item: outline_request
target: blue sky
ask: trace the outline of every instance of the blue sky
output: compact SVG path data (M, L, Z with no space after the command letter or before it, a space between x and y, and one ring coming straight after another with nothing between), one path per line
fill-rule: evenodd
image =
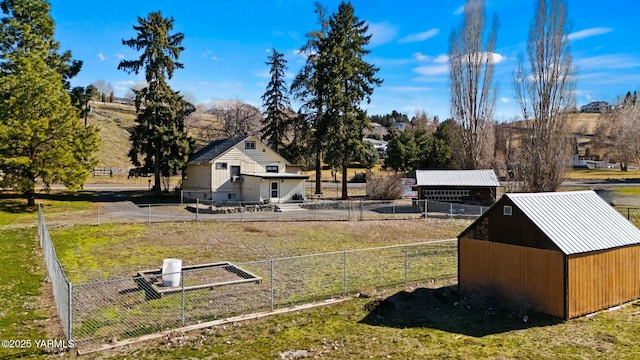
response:
M52 16L56 24L56 38L64 50L71 50L74 58L84 61L82 72L71 81L73 86L85 86L98 80L110 82L120 97L130 86L144 79L142 75L128 74L116 68L121 59L136 59L139 54L122 44L122 40L136 36L133 28L138 16L146 17L150 12L160 10L164 16L175 18L174 31L185 33L184 50L180 57L186 68L175 71L171 84L174 89L193 94L198 102L232 99L250 103L261 108L261 97L269 80L266 59L272 48L284 53L288 63L289 85L293 76L304 63L304 58L296 52L306 41L305 33L317 27L313 1L288 0L182 1L145 0L131 1L112 0L107 2L51 0ZM380 68L378 76L385 81L375 91L367 108L369 115L390 113L394 109L412 116L422 110L431 116L438 115L441 120L449 117L449 90L446 58L449 34L460 23L464 1L423 0L419 1L360 0L352 2L358 17L368 22L372 36L367 60ZM569 19L572 25L571 50L578 71L576 95L578 106L596 100L613 101L630 90L640 90L640 23L637 18L640 3L635 0L569 0ZM533 16L534 0L487 0L487 18L497 15L500 24L495 52L499 55L495 70L495 80L498 87L496 121L511 121L519 114L513 97L512 73L517 64L518 54L524 51L530 21ZM337 9L339 1L322 1L330 14Z

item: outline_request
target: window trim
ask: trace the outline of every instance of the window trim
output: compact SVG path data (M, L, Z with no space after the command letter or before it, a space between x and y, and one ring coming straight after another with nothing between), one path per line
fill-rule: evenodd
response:
M227 162L216 162L214 166L215 166L215 170L226 170L228 169L228 165Z
M503 208L503 215L506 216L512 216L513 213L512 206L508 205L504 205Z
M254 141L245 141L245 149L250 150L254 150L258 147L256 147L256 142Z
M268 173L278 173L279 171L279 166L277 165L266 165L265 168L265 172Z

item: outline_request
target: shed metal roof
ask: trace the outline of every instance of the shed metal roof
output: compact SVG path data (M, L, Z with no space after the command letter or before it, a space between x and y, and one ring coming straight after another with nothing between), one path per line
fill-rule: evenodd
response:
M569 255L604 250L629 245L640 244L640 230L593 191L572 191L570 192L538 193L515 193L505 194L532 222L556 244L565 255Z
M494 171L492 170L416 170L416 186L455 186L478 187L499 187L501 185Z

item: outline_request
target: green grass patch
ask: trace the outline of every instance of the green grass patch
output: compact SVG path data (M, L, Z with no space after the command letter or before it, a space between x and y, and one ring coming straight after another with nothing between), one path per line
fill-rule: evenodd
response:
M435 311L427 316L424 325L417 326L370 325L363 321L369 314L364 306L372 300L359 298L336 305L271 317L262 320L245 322L187 333L188 337L159 340L130 348L137 358L149 359L197 358L254 359L281 358L282 354L298 350L306 351L308 358L357 359L371 358L414 359L449 358L456 359L492 358L497 359L526 358L556 358L571 359L622 358L631 359L640 357L640 344L636 341L640 327L633 314L637 311L637 307L629 306L614 312L599 314L593 317L561 322L541 316L532 315L526 323L516 314L505 312L487 312L476 309L456 308L451 311ZM101 358L123 355L116 351L99 354ZM475 330L483 335L473 335Z
M640 187L630 187L624 186L626 187L614 187L609 190L619 195L634 196L640 196Z
M42 286L51 286L43 281L47 275L42 256L38 251L35 228L22 229L8 229L0 230L0 340L28 340L32 341L32 347L27 349L12 349L2 348L0 352L9 358L26 356L41 353L43 349L36 349L33 341L52 337L45 333L44 327L51 315L46 307L42 306Z
M71 212L76 213L83 212L95 208L95 194L91 192L81 191L82 192L70 193L62 192L40 193L36 194L36 204L41 204L48 219L61 215L65 216ZM17 225L35 226L37 222L37 206L34 208L27 207L27 199L13 192L0 192L0 226Z
M618 169L572 169L566 172L565 179L568 180L590 180L594 179L596 180L619 179L631 179L640 178L640 170L629 170L625 172L621 171Z

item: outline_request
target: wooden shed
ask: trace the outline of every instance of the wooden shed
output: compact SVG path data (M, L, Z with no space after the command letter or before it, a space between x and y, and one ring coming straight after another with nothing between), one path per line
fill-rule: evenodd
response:
M588 314L640 298L640 230L630 222L593 191L576 191L572 192L506 194L478 219L459 235L458 283L461 292L485 292L532 310L567 319Z

